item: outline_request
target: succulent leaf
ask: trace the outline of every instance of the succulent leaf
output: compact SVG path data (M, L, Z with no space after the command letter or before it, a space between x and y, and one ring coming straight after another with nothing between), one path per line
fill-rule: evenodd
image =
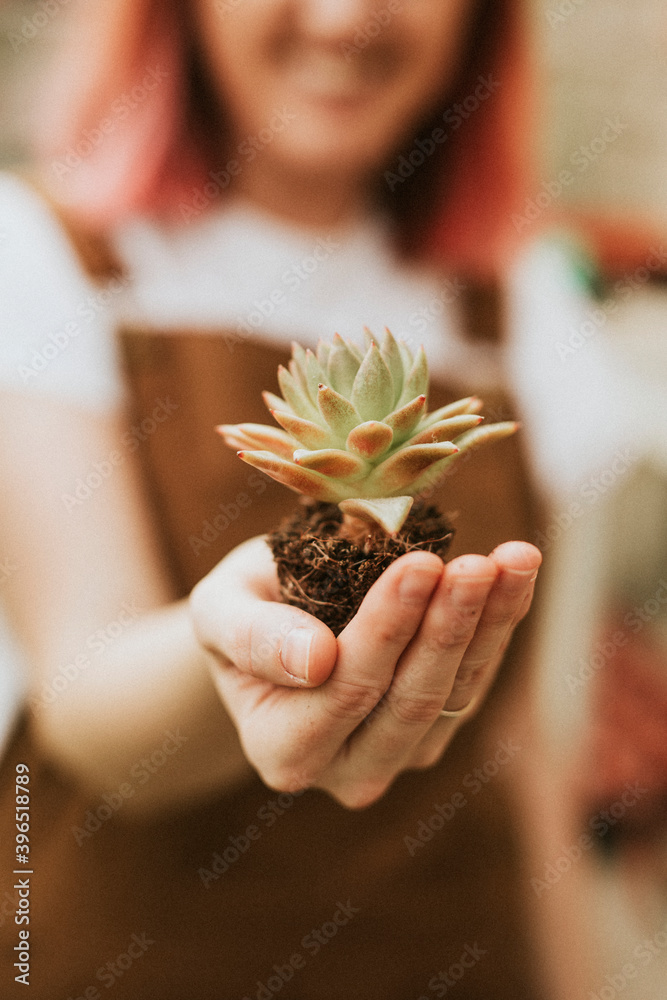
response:
M382 419L393 406L394 398L394 389L392 376L376 344L373 343L367 352L357 372L352 389L351 402L364 420Z
M481 410L483 403L477 396L472 396L452 403L442 407L423 418L419 425L419 430L425 429L435 423L445 419L461 414L476 414Z
M458 436L478 426L484 418L478 415L467 415L463 414L439 421L420 431L406 443L406 447L418 444L435 443L446 441L456 441L458 446Z
M351 402L336 391L325 385L320 385L318 392L318 403L320 414L337 437L344 441L353 428L363 420Z
M318 386L325 380L325 374L316 357L312 351L306 350L306 368L305 372L308 395L313 404L317 406Z
M397 343L388 328L385 328L384 336L381 347L381 354L391 374L394 388L394 398L392 405L396 403L400 397L403 388L404 372L403 361Z
M404 404L416 396L423 395L428 396L428 368L426 356L423 347L420 346L411 368L404 380L403 388L398 403L399 406Z
M389 535L396 535L405 522L414 501L412 496L402 496L392 498L380 498L372 500L360 498L351 498L343 501L338 505L344 514L364 520L377 522Z
M238 449L267 450L286 458L290 458L294 450L295 440L283 431L269 426L251 423L245 423L238 425L219 425L216 429L223 437L226 443L230 446Z
M271 410L273 417L296 441L308 449L329 447L333 442L332 434L318 424L286 412L277 410Z
M491 441L495 441L510 436L516 432L519 426L516 422L508 421L478 427L468 431L457 438L457 446L460 454L473 450Z
M280 365L278 369L278 381L283 395L293 412L310 418L317 417L317 410L304 389L302 389L288 370L284 366Z
M330 345L321 339L318 342L316 353L317 359L323 369L326 368L330 351Z
M328 361L327 371L329 383L337 392L349 398L360 363L342 338L337 333L334 338Z
M515 433L519 425L513 422L504 422L497 424L491 424L468 431L458 437L456 443L459 449L457 453L443 460L424 472L412 485L416 495L432 487L446 474L450 472L452 466L459 460L462 455L475 449L493 440L499 440Z
M367 463L360 458L344 450L327 448L315 450L294 450L293 457L295 463L301 467L311 469L333 478L347 480L361 477L368 469Z
M403 441L419 423L421 418L426 410L426 396L422 394L416 397L397 410L395 410L382 421L392 428L396 441Z
M280 397L266 390L262 392L263 401L270 412L276 409L282 412L294 413L288 402Z
M238 451L239 458L297 492L302 493L324 502L337 503L351 494L351 490L318 472L298 466L294 463L266 451L242 451Z
M346 447L360 457L369 460L376 459L388 449L392 443L394 434L389 426L385 423L377 421L367 421L356 426L349 434L346 443Z
M410 509L412 498L427 490L440 480L464 453L513 433L519 425L509 422L480 426L482 401L472 395L427 414L428 368L423 347L414 356L408 346L386 330L380 349L367 329L365 353L355 343L336 335L331 345L320 340L316 354L294 342L288 369L280 365L277 376L284 398L264 391L263 399L281 429L258 424L221 425L218 429L228 445L237 449L242 459L293 490L327 502L338 503L349 516L377 522L388 533L399 531Z
M390 495L399 490L412 493L412 489L405 490L425 469L442 459L450 456L458 451L458 447L449 441L435 444L422 444L404 448L396 452L377 467L369 477L369 481L378 491L378 495L383 496Z

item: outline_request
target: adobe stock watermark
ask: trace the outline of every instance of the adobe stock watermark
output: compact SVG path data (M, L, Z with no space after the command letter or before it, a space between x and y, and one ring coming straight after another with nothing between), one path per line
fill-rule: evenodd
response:
M130 970L133 965L145 955L149 948L155 944L154 940L148 937L146 932L132 934L124 951L114 957L96 970L95 977L98 982L104 985L105 989L109 989ZM67 1000L101 1000L102 994L96 985L92 984L84 989L82 993L77 996L70 995Z
M625 476L631 467L639 461L639 455L633 452L631 447L617 450L611 462L605 469L589 478L578 488L577 493L581 499L571 499L563 510L554 517L549 525L535 534L534 543L544 554L556 542L585 514L587 509L595 506L612 490L617 486L620 479Z
M319 927L313 928L301 939L300 947L308 954L304 956L302 952L295 952L282 963L275 963L265 981L258 980L253 988L253 992L248 992L241 1000L270 1000L282 991L283 987L292 980L297 972L305 968L309 957L313 958L351 922L360 911L349 899L344 903L339 901L335 904L337 908L330 918Z
M79 507L92 497L95 493L111 476L116 468L124 463L129 455L158 430L160 426L179 408L179 404L173 402L169 397L156 400L156 404L151 413L122 434L121 441L123 450L114 449L103 459L95 463L87 473L77 478L71 492L62 494L61 499L68 513Z
M411 858L428 843L468 804L468 799L462 790L457 790L445 803L434 803L433 812L429 817L420 820L412 835L407 835L402 839ZM492 779L523 749L511 739L499 741L495 754L481 765L465 775L461 782L461 787L470 793L472 797L479 795Z
M124 633L136 623L142 612L134 602L124 602L115 618L93 632L86 638L83 649L69 662L60 667L48 681L43 683L38 696L31 699L30 703L31 711L36 712L53 703L93 664L95 658L112 646Z
M262 328L266 321L287 304L291 296L301 288L342 245L332 237L326 236L318 239L308 254L298 260L291 263L280 275L280 284L263 297L254 298L250 311L243 316L237 314L235 332L224 334L224 341L232 354L237 344L242 343L253 337Z
M431 325L436 322L447 312L449 307L466 291L468 286L458 278L452 278L444 281L438 294L416 311L411 314L408 321L410 326L415 329L416 334L423 336ZM410 346L412 337L405 342Z
M548 8L544 13L548 22L551 27L561 24L568 20L572 15L578 13L581 8L587 3L587 0L562 0L557 6Z
M563 846L561 854L546 864L541 877L532 877L529 883L538 898L558 884L596 843L596 838L601 839L649 792L636 781L634 784L627 783L621 796L607 808L594 815L587 824L592 833L582 832L575 843L568 846Z
M251 163L263 149L272 143L277 135L285 131L290 122L296 119L297 115L284 106L280 109L275 111L267 124L256 133L245 137L238 145L234 154L221 169L208 171L208 181L198 187L193 185L191 198L187 201L181 201L178 207L182 222L189 223L199 217L230 185L233 178L240 175L245 164Z
M574 184L577 176L586 173L590 168L629 127L618 115L613 119L609 117L605 119L599 132L586 143L581 145L570 154L569 161L574 169L562 168L555 179L542 182L541 189L531 197L526 199L522 214L515 213L510 217L515 229L518 233L539 219L554 203L558 201L566 190Z
M196 870L204 888L209 889L212 883L216 882L250 850L252 844L260 840L265 830L273 828L278 819L291 809L296 799L304 793L304 789L290 793L283 792L268 801L257 810L255 822L249 824L241 831L227 837L227 843L211 857L207 867L202 866Z
M165 730L163 734L166 738L160 746L131 766L129 774L130 780L121 783L117 790L104 793L101 801L97 806L86 811L81 826L72 826L70 830L79 848L107 823L123 806L127 800L135 796L137 789L149 782L158 771L162 770L188 740L180 731Z
M667 272L667 253L662 245L650 249L644 264L615 282L608 297L592 309L587 310L586 317L578 326L567 324L570 334L566 341L560 341L555 344L555 349L561 361L566 361L588 344L606 325L610 316L617 312L620 305L649 282L653 274Z
M40 0L32 14L22 16L20 26L17 30L7 32L7 37L14 53L18 53L27 46L49 25L62 9L70 4L72 0Z
M67 149L62 158L51 162L51 169L58 179L66 178L83 163L104 141L106 137L116 131L119 126L148 99L150 95L169 75L160 65L148 68L141 82L122 94L112 102L107 116L99 121L95 127L83 130L81 137Z
M385 6L375 8L367 20L356 31L351 42L340 42L340 49L348 63L372 43L392 21L394 16L403 4L404 0L390 0Z
M104 287L92 292L77 305L76 316L48 336L39 347L31 350L30 361L18 366L18 372L25 384L29 384L48 368L52 362L64 352L94 320L98 318L109 309L113 301L129 284L128 277L116 277L109 280Z
M488 954L487 950L482 948L476 941L471 945L466 943L457 962L450 965L446 972L439 971L430 978L427 985L428 990L438 998L444 998L464 977L467 971L475 967L482 958ZM417 1000L430 1000L423 993Z
M204 521L199 535L190 535L188 541L194 554L198 556L202 550L208 550L211 546L229 526L237 521L241 515L242 511L247 510L252 504L254 498L244 491L239 491L236 495L233 502L221 502L211 516ZM252 472L247 480L248 487L253 490L255 497L262 495L268 486L267 477L257 472Z
M451 135L459 130L464 124L500 87L501 83L491 75L485 76L479 75L476 89L462 101L453 105L443 113L442 122L449 127L449 131L437 126L426 138L416 139L410 152L399 157L393 169L385 171L384 179L392 193L398 184L402 184L412 176L440 146L446 142Z
M605 982L597 991L589 993L589 1000L613 1000L620 995L629 983L640 975L641 971L653 962L657 958L664 958L664 953L667 948L667 924L652 937L646 938L633 949L632 956L637 961L628 961L614 974L605 976Z
M588 658L580 657L578 661L579 669L576 674L567 673L564 680L571 694L584 688L594 675L603 668L616 654L619 649L628 644L629 640L628 632L619 629L607 638L597 643ZM667 610L667 580L661 579L654 594L641 604L626 612L623 619L624 626L633 634L639 633L645 626Z

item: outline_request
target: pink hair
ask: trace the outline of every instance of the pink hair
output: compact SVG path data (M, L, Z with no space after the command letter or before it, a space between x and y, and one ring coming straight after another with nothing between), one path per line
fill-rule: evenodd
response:
M179 201L207 179L208 163L187 105L188 33L177 0L104 0L103 4L80 3L73 17L57 77L49 81L49 98L41 100L36 132L39 137L39 160L48 187L65 208L89 225L103 228L124 215L137 212L173 213ZM492 98L483 103L457 135L456 153L429 225L420 237L421 249L458 270L487 277L502 272L520 240L511 217L521 210L529 189L529 141L533 132L530 105L530 78L523 30L516 0L505 0L496 64L487 68L499 85ZM146 74L156 70L161 80L151 90L146 87ZM96 144L106 127L114 138ZM122 109L135 95L134 108L126 115Z

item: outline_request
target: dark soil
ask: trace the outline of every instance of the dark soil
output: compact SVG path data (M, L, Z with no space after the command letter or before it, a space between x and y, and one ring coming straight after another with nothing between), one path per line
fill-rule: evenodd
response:
M342 513L338 506L300 498L298 509L267 538L277 565L282 599L287 603L301 608L323 621L337 636L356 613L365 595L375 581L390 564L405 553L419 549L430 551L444 558L450 546L454 530L435 507L416 500L402 529L395 538L382 533L369 534L361 546L345 538L337 537L342 523Z

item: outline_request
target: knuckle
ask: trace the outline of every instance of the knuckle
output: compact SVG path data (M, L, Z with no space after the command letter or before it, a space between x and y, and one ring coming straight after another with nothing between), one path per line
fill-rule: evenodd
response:
M423 724L433 722L442 708L445 696L440 693L426 693L419 695L408 695L399 693L393 696L390 703L394 717L401 722L411 724Z
M509 609L505 607L497 609L489 608L484 615L483 624L485 628L495 630L502 630L508 628L514 620L516 608Z
M361 685L339 680L331 684L326 703L329 713L336 718L341 719L358 718L360 721L371 714L384 695L385 689L377 684Z
M465 689L477 686L481 681L486 673L487 661L468 664L462 664L457 674L454 684L454 689Z
M467 640L471 637L474 632L482 612L482 606L476 603L469 605L460 605L453 610L452 617L447 629L450 638L449 645Z

